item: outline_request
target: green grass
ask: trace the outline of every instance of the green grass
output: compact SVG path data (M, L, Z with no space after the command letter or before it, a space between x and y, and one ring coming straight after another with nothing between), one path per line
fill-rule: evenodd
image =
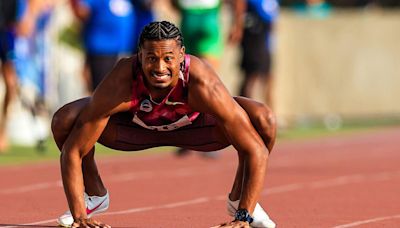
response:
M362 132L372 131L380 129L385 128L396 126L400 126L400 119L397 117L393 118L385 118L363 119L352 119L344 120L340 128L336 129L327 129L323 123L319 122L312 122L306 125L300 125L297 127L286 130L282 129L278 132L278 139L285 140L299 140L309 138L327 137L331 136L340 135L347 135Z
M53 140L54 139L48 139L44 144L43 150L36 147L32 147L12 145L5 153L0 153L0 166L15 165L31 163L38 163L52 161L58 161L60 153ZM171 151L171 147L164 147L154 148L138 152L133 153L116 151L103 146L99 144L96 144L96 156L116 156L125 155L128 153L133 156L141 156L156 153Z
M328 130L323 124L317 123L310 124L306 126L298 127L285 130L282 129L278 131L278 142L289 140L301 140L313 138L326 137L338 135L348 135L360 132L372 131L390 126L400 126L400 121L381 120L369 121L359 121L346 121L341 128L334 130ZM44 144L45 150L39 150L35 147L11 146L5 154L0 154L0 166L14 165L32 163L36 163L52 161L57 161L59 158L59 152L53 140L54 139L48 139ZM127 153L112 150L101 145L96 145L96 152L97 156L115 156L126 155ZM141 156L154 153L170 152L173 149L170 147L159 147L139 152L129 153L133 156Z

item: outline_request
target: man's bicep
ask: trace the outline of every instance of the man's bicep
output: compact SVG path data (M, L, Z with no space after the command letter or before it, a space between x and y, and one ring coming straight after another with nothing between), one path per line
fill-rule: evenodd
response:
M192 107L198 111L211 114L218 118L225 119L229 114L229 110L235 106L235 102L222 82L219 78L215 71L209 65L205 63L201 60L195 57L192 57L191 61L189 89L189 102Z

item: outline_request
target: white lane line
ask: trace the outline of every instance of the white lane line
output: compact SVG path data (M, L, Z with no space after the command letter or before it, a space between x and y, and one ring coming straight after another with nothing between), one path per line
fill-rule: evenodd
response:
M203 198L199 198L191 200L186 201L176 202L168 204L156 206L152 206L139 208L135 208L119 211L112 212L108 212L101 215L117 215L126 214L135 213L153 210L162 209L167 209L179 207L196 204L203 203L205 203L211 200L210 198L206 197L201 197Z
M142 171L138 172L124 173L119 175L115 175L109 178L103 178L108 182L123 182L141 179L161 178L159 177L168 178L172 178L190 176L200 175L200 174L217 172L226 169L231 169L232 167L224 166L226 167L221 167L217 169L213 168L204 169L203 167L195 168L184 168L167 171L154 172L152 171ZM51 182L45 182L17 187L5 189L0 189L0 194L18 194L41 190L58 187L62 187L62 181L53 181Z
M57 187L62 187L62 182L60 181L56 181L54 182L46 182L30 185L28 185L20 187L5 189L0 190L0 194L9 194L24 193L32 191L36 191L50 188Z
M103 213L102 215L120 215L127 214L136 213L154 210L159 209L173 208L197 204L204 203L208 202L212 200L216 200L220 201L222 200L226 200L227 195L221 195L211 198L207 197L203 197L191 200L183 201L179 202L175 202L163 205L143 207L139 208L132 208L124 210ZM297 190L302 188L303 184L292 184L288 185L281 186L273 187L262 193L263 195L268 194L274 194L288 192ZM21 225L44 225L50 223L55 223L57 219L50 219L46 220L40 221L24 224ZM19 226L3 226L2 228L16 228Z
M268 188L261 193L263 195L275 194L287 192L294 191L302 189L304 189L306 185L304 184L299 183L295 184L291 184L285 185L269 188Z
M320 188L327 188L342 185L357 183L367 180L373 180L377 181L388 180L392 178L400 176L400 170L395 172L385 172L379 173L372 175L361 175L359 174L355 175L343 176L331 179L324 180L307 183L299 183L291 184L268 188L262 192L262 195L267 195L283 193L295 191L309 188L313 189ZM225 195L222 195L211 198L205 197L186 201L172 203L163 205L138 208L133 208L125 210L120 211L110 212L104 213L104 215L109 215L126 214L135 213L159 209L178 207L208 202L212 200L225 200L227 196ZM22 225L41 225L56 221L56 219L50 219L26 224ZM17 226L5 226L8 228L15 227L19 227ZM396 219L400 215L395 215ZM116 181L120 180L118 176ZM169 174L176 173L177 172L172 172ZM6 228L4 227L0 227L1 228ZM153 175L149 175L149 177ZM125 180L125 178L121 178ZM134 176L138 177L137 175Z
M364 178L360 178L360 175L356 175L344 176L336 178L326 180L318 181L307 183L303 183L291 184L273 187L267 189L262 192L262 195L267 195L284 193L289 192L311 188L327 188L342 185L361 182L359 181L364 180L369 180L372 176L372 179L380 180L384 179L385 180L392 177L397 177L400 173L400 172L394 172L392 173L384 172L369 176L364 176ZM162 205L137 208L132 208L124 210L117 211L104 213L103 215L119 215L135 213L143 212L160 209L173 208L180 207L197 204L204 203L214 200L220 201L225 199L226 201L227 195L221 195L210 198L205 197L184 201L171 203ZM22 225L44 225L44 224L56 222L56 219L49 219L47 220L39 221L26 224ZM400 217L399 215L389 217L379 218L380 220ZM16 228L19 226L7 226L5 227L0 227L1 228ZM334 228L345 228L340 226Z
M396 215L383 217L379 217L366 220L356 221L351 223L335 226L332 228L342 228L355 227L361 225L378 222L386 220L399 219L400 219L400 214Z
M127 214L136 213L154 210L161 209L167 209L180 207L202 203L207 203L205 202L211 201L211 199L207 197L201 197L203 198L198 198L196 199L178 202L175 202L167 204L155 206L151 206L138 208L133 208L119 211L102 213L101 215L116 215ZM0 226L0 228L17 228L23 226L44 225L50 223L55 223L57 219L47 219L49 220L45 220L29 223L13 226Z
M383 172L370 175L362 174L349 175L337 177L330 179L318 181L311 182L307 184L295 184L286 185L281 187L290 188L295 188L296 190L300 188L305 188L305 185L309 188L315 189L320 188L326 188L327 185L334 186L344 185L352 183L359 183L365 181L384 181L399 177L400 175L400 171L395 171L393 172ZM104 178L109 182L122 182L141 179L148 179L157 177L157 178L161 177L172 178L186 176L193 176L199 174L203 174L206 172L215 172L215 169L206 169L200 168L196 169L190 168L183 168L177 170L162 172L156 172L146 171L126 173L114 176L110 178ZM4 189L0 189L0 194L8 194L25 193L33 191L37 191L50 188L58 187L62 187L62 181L55 181L53 182L46 182L23 186L14 188ZM278 188L274 191L280 191ZM226 167L222 169L228 168L232 168L230 167ZM269 191L273 191L270 189L266 190Z
M35 222L24 224L20 224L13 226L12 225L8 226L0 226L0 228L19 228L23 226L29 226L40 225L44 225L50 223L54 223L58 220L54 219L48 219L50 220L46 220Z

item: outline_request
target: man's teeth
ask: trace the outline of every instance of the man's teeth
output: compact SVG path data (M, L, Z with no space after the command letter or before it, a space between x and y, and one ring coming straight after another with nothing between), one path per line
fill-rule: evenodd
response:
M153 74L154 77L159 78L164 78L169 76L169 74L163 74L161 75L157 74Z

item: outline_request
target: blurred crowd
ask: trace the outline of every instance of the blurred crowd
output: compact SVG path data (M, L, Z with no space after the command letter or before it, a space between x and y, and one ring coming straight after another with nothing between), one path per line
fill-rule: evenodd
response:
M51 79L52 63L56 63L51 53L52 45L49 25L53 19L55 8L60 7L70 11L75 18L73 21L78 32L74 45L79 46L84 54L82 77L86 91L84 95L90 95L103 78L112 68L115 63L120 57L132 54L135 50L138 35L142 27L153 20L152 1L146 0L71 0L67 1L57 0L0 0L0 35L1 73L4 84L4 91L0 121L0 153L8 150L9 132L18 138L24 137L24 131L30 131L20 143L25 144L36 144L41 151L45 141L49 134L49 122L52 112L56 107L50 107L47 101L50 96L55 96L54 91L61 86ZM20 116L20 113L25 113L25 116ZM67 32L69 37L72 31ZM59 36L65 36L65 32ZM80 85L72 85L76 88Z
M172 0L168 1L154 0L0 0L0 37L1 77L4 81L0 121L0 152L8 150L7 124L15 113L10 108L15 101L21 109L28 113L35 126L29 129L35 134L34 142L40 147L49 135L48 122L53 110L64 104L60 103L55 107L48 106L47 97L55 95L50 92L63 87L49 77L54 66L50 62L55 62L51 53L49 26L54 15L54 10L62 4L63 10L69 10L74 17L73 28L59 29L59 41L70 43L84 53L81 81L85 90L84 95L90 95L119 58L130 55L136 51L136 44L142 27L153 20L170 20L160 16L156 2L168 2L180 19L179 24L184 35L187 52L203 58L218 70L221 63L225 44L238 46L242 54L240 66L243 75L238 94L251 97L256 83L262 83L264 90L264 102L273 107L272 94L273 76L270 71L273 64L272 52L274 48L274 25L279 16L279 7L288 7L300 13L321 18L326 17L334 7L365 7L372 6L393 7L400 6L400 1L396 0L229 0ZM230 9L232 19L227 37L223 36L221 22L221 9L226 4ZM56 60L63 62L64 58Z

